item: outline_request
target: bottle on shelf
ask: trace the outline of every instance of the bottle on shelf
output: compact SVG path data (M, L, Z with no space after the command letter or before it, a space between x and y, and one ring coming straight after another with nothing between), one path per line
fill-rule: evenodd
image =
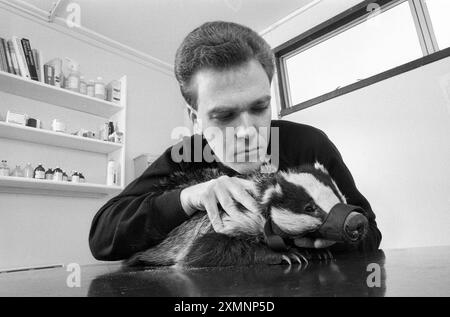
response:
M71 182L75 183L79 183L80 181L79 173L77 171L73 171L75 172L73 173L71 178Z
M105 84L102 77L97 77L97 79L95 82L94 93L94 97L97 98L104 100L106 99L106 89Z
M63 171L57 166L53 172L53 180L56 181L62 181L63 179Z
M94 97L95 95L95 81L93 80L89 80L87 84L86 90L86 94L91 97Z
M63 172L62 180L66 182L67 180L68 182L68 174L67 176L66 172Z
M45 172L45 179L48 180L52 180L53 178L53 170L51 168L47 168L49 169Z
M80 76L80 88L79 92L84 95L87 95L87 83L84 77L85 76Z
M110 160L108 161L107 170L107 185L110 186L117 185L117 179L116 164L114 160Z
M40 162L36 168L35 167L34 174L34 178L37 179L44 179L46 178L45 174L46 174L45 170L41 163Z
M24 169L24 177L27 178L33 178L34 176L34 170L32 166L31 167L31 163L27 163Z
M66 79L65 85L65 89L76 92L80 92L80 77L79 66L77 62L69 58L66 58L66 59L68 66L69 73Z
M117 104L120 104L121 98L121 82L118 80L113 80L106 86L107 94L107 100Z
M108 141L113 142L114 142L115 133L115 129L114 122L110 121L108 124Z
M22 168L21 169L20 165L16 165L16 166L11 172L10 176L19 177L24 177L24 174Z
M10 174L10 170L7 164L7 160L3 160L1 161L0 170L0 176L9 176Z
M85 177L84 176L80 171L79 176L79 182L81 183L85 183Z

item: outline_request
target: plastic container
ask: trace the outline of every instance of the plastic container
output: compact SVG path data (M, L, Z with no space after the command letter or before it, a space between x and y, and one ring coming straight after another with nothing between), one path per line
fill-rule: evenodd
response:
M95 96L95 81L93 80L89 80L87 84L87 94L88 96L93 97Z
M83 174L81 173L79 173L79 182L81 183L85 183L85 178Z
M48 65L54 68L54 86L58 87L62 87L62 79L63 75L62 70L62 59L60 58L55 58L45 64Z
M106 86L107 94L107 100L117 104L120 104L121 100L121 82L118 80L113 80Z
M80 87L79 92L84 95L87 95L87 83L84 77L85 76L80 76Z
M97 77L97 80L95 81L94 92L94 97L100 99L105 100L106 98L106 89L105 84L102 77Z
M110 186L117 185L117 180L116 165L114 160L109 160L107 167L107 185Z

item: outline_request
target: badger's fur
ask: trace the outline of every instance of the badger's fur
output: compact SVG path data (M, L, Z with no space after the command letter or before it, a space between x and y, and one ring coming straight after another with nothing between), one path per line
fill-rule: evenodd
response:
M272 173L257 173L241 177L251 180L255 185L253 191L249 193L255 198L259 208L257 212L250 211L240 204L236 203L243 216L230 218L222 209L223 232L215 232L206 213L200 211L196 213L187 221L172 230L164 240L157 245L143 252L138 253L124 263L131 266L142 265L166 266L171 265L197 267L259 264L277 264L285 260L289 261L288 257L298 259L299 254L290 253L284 254L273 251L265 244L263 232L266 222L269 218L279 231L278 235L288 238L300 237L317 230L321 225L333 206L339 203L346 203L346 199L321 163L317 162L313 165L304 165L294 169ZM156 191L161 193L178 188L184 188L223 176L217 169L206 169L185 173L177 173L164 180L156 187Z

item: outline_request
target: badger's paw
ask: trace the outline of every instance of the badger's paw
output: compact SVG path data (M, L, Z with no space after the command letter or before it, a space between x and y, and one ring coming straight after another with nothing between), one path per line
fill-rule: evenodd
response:
M278 265L287 264L290 270L291 267L296 266L298 270L303 269L307 267L309 262L305 255L295 249L290 249L285 252L277 252L270 250L264 250L256 254L255 261L257 263L272 265Z

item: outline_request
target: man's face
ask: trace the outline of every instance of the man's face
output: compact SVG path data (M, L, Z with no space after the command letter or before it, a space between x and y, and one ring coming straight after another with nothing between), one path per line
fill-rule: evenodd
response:
M197 119L205 136L218 159L224 164L241 173L246 173L257 169L265 158L269 138L271 117L270 90L270 82L261 64L254 59L247 63L232 69L222 71L209 69L199 71L194 78L194 87L197 91L198 114Z

